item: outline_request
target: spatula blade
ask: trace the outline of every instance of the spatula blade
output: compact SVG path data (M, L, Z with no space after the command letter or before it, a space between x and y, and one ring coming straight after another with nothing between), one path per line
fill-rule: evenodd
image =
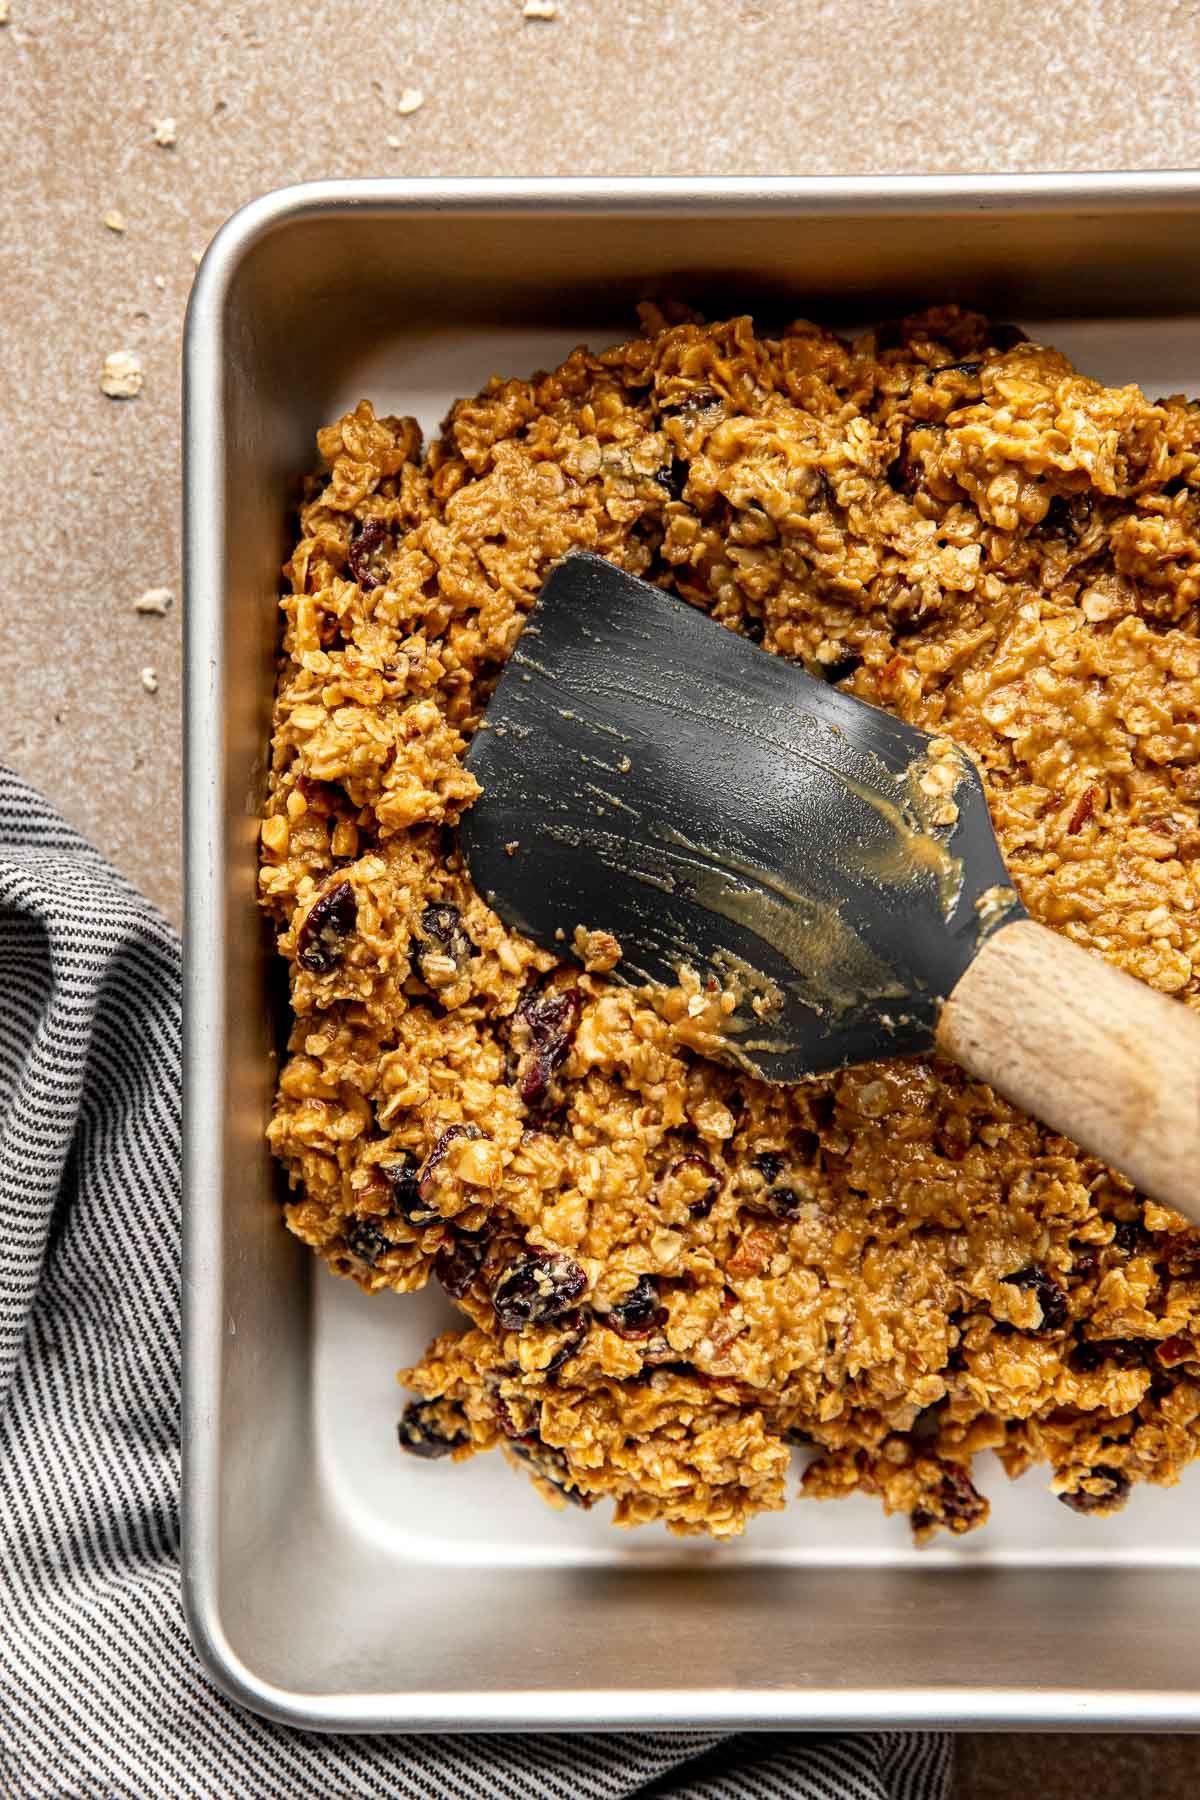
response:
M991 930L1022 912L997 849L979 777L967 757L718 625L700 611L593 555L571 555L549 575L466 758L483 791L464 817L460 841L475 884L508 924L569 956L576 926L611 931L623 947L616 978L672 986L685 966L739 994L729 1038L731 1058L767 1080L786 1082L870 1058L930 1048L940 1008Z

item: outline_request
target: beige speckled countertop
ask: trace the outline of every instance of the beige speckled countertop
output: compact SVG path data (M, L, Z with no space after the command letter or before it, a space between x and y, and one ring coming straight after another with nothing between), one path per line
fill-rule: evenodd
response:
M61 0L9 0L9 22L0 27L0 104L6 158L0 213L0 420L3 448L0 756L29 776L174 917L179 913L179 346L194 256L233 209L265 190L304 178L365 175L734 174L1158 168L1200 165L1200 5L1191 0L1098 0L1001 6L965 0L563 0L553 21L523 20L521 0L324 0L302 10L280 0L131 0L85 9ZM1200 1787L1198 1740L966 1739L957 1782L962 1800L1026 1792L1054 1800L1189 1796ZM109 399L99 388L104 357L119 348L139 357L145 384L136 399ZM135 612L134 597L158 586L175 596L165 617ZM405 89L420 89L424 103L403 115L397 106ZM173 144L155 142L155 121L175 120Z

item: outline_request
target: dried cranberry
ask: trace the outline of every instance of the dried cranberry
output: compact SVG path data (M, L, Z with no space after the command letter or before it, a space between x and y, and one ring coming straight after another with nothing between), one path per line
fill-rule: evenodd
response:
M356 1219L345 1235L347 1247L357 1259L373 1267L379 1258L395 1247L380 1229L374 1219Z
M554 1323L565 1333L564 1341L555 1352L543 1372L547 1379L553 1378L569 1360L579 1352L588 1335L588 1323L581 1311L575 1310Z
M1157 1357L1164 1366L1173 1367L1179 1364L1195 1360L1197 1355L1195 1343L1185 1335L1178 1334L1169 1336L1157 1344Z
M569 1053L582 1014L582 994L568 976L526 993L516 1009L510 1030L510 1043L518 1059L516 1082L520 1098L531 1109L539 1109L556 1099L552 1085L556 1074Z
M342 880L321 894L311 907L299 931L297 942L297 960L307 971L318 974L327 974L341 961L348 940L355 930L357 922L357 902L353 886L348 880Z
M388 529L382 519L373 515L360 524L352 539L348 553L348 562L355 580L365 593L386 584L387 572L386 564L377 556L388 535Z
M603 1317L603 1322L625 1339L634 1340L646 1337L666 1323L669 1311L661 1304L657 1281L649 1273L639 1277L635 1287L610 1309Z
M1058 1332L1066 1327L1069 1317L1069 1307L1065 1291L1046 1270L1036 1264L1003 1278L1004 1283L1034 1293L1041 1310L1041 1323L1035 1330L1043 1332Z
M410 1454L425 1459L441 1459L470 1442L470 1435L462 1409L457 1403L443 1400L416 1400L407 1405L397 1427L399 1446Z
M1085 788L1076 803L1066 828L1066 835L1077 835L1088 821L1093 817L1098 790L1093 783Z
M586 1274L571 1258L560 1252L526 1252L511 1260L501 1271L492 1289L492 1303L499 1323L505 1329L514 1330L556 1319L572 1309L587 1288Z
M427 1224L438 1214L421 1199L418 1183L420 1163L416 1155L407 1150L399 1150L395 1161L380 1166L379 1173L387 1183L393 1209L411 1225L420 1226Z
M433 989L445 983L435 972L426 968L430 958L436 956L447 958L454 966L454 979L462 978L469 960L478 956L478 949L465 930L459 909L448 902L426 906L421 915L421 929L427 936L413 939L413 956L422 979Z
M937 1496L943 1520L954 1532L968 1531L987 1515L987 1503L979 1493L965 1471L957 1468L948 1468L940 1480Z
M447 1294L454 1300L461 1300L473 1285L486 1252L486 1240L483 1236L473 1237L467 1234L456 1233L453 1242L440 1250L435 1260L435 1272Z
M540 1435L537 1429L536 1411L530 1402L509 1401L502 1397L496 1400L496 1417L500 1429L508 1440L529 1443L540 1443Z
M1118 1470L1108 1465L1097 1465L1088 1472L1088 1478L1102 1480L1105 1484L1105 1492L1095 1494L1080 1489L1057 1496L1061 1503L1081 1514L1099 1511L1112 1511L1123 1505L1129 1494L1131 1485L1128 1479Z
M667 494L672 501L681 500L690 472L688 461L674 456L669 463L655 471L654 480Z
M691 1153L670 1163L667 1173L668 1179L674 1178L685 1170L694 1170L697 1175L709 1182L707 1190L697 1199L689 1203L688 1209L690 1216L696 1219L707 1218L720 1192L720 1178L714 1165L706 1158L696 1153Z
M459 1140L482 1140L485 1136L481 1129L470 1123L457 1123L449 1127L441 1133L420 1171L417 1184L419 1200L427 1206L432 1206L435 1200L438 1183L436 1174L446 1160L451 1144Z

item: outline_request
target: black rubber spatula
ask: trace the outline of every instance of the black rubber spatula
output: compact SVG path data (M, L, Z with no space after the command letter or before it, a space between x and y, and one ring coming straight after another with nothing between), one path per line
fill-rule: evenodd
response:
M1200 1211L1200 1018L1027 917L999 856L978 774L963 754L762 650L689 606L592 555L571 556L550 574L466 758L483 791L463 820L461 841L475 884L505 920L538 942L571 955L576 927L612 932L623 949L616 978L672 986L685 966L739 995L727 1037L729 1058L770 1082L792 1082L860 1060L939 1048L1010 1098L1118 1167L1146 1191L1189 1212Z

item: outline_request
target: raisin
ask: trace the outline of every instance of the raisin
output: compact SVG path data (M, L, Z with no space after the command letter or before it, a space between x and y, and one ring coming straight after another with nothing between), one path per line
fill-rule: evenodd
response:
M810 1447L815 1444L815 1440L809 1431L799 1426L791 1425L783 1429L782 1436L783 1441L792 1447Z
M1081 1279L1086 1280L1096 1273L1099 1267L1099 1254L1097 1248L1091 1245L1079 1246L1073 1242L1071 1246L1073 1254L1073 1273Z
M1120 1220L1115 1225L1113 1243L1116 1248L1127 1255L1146 1248L1148 1239L1140 1220Z
M527 1107L537 1110L556 1102L554 1078L569 1053L582 1014L582 997L578 986L568 976L527 992L518 1005L510 1029L510 1043L517 1056L516 1084L521 1099Z
M952 1531L961 1532L971 1529L987 1515L987 1504L963 1469L951 1468L944 1473L938 1488L938 1500L941 1506L943 1519Z
M421 929L427 936L413 939L413 956L422 980L434 990L462 977L470 960L480 953L463 926L459 908L449 903L427 905L421 915ZM449 975L434 966L431 959L436 957L447 959L454 967Z
M1105 1484L1105 1492L1095 1494L1080 1489L1057 1496L1061 1503L1080 1514L1114 1511L1120 1508L1128 1497L1131 1485L1128 1479L1120 1471L1109 1465L1095 1465L1088 1473L1088 1479L1102 1480Z
M1062 495L1055 495L1051 500L1038 529L1042 534L1061 537L1070 545L1076 544L1087 532L1091 524L1093 505L1090 495L1085 493L1069 499Z
M634 1340L648 1336L664 1324L668 1317L668 1310L661 1305L657 1281L649 1274L640 1275L634 1288L603 1317L603 1322L625 1339Z
M708 1180L709 1185L705 1192L695 1200L689 1203L688 1210L691 1218L702 1219L709 1215L720 1191L720 1178L714 1165L706 1158L696 1153L692 1153L676 1160L670 1165L667 1172L669 1180L687 1169L695 1170L697 1175Z
M1065 1291L1046 1270L1036 1264L1003 1278L1004 1283L1034 1293L1041 1309L1041 1323L1035 1330L1043 1332L1057 1332L1065 1328L1069 1318L1069 1308Z
M481 1140L486 1136L479 1127L471 1124L458 1123L450 1126L441 1133L420 1171L417 1183L419 1201L431 1208L431 1216L438 1211L435 1204L439 1182L438 1172L446 1160L451 1144L459 1140Z
M1144 1366L1147 1353L1154 1348L1143 1340L1120 1340L1084 1339L1073 1346L1068 1355L1069 1366L1076 1373L1093 1373L1109 1361L1120 1370Z
M453 1242L440 1250L435 1260L435 1272L447 1294L454 1300L461 1300L473 1285L486 1252L486 1238L456 1232Z
M378 554L388 535L388 529L383 520L373 516L362 522L353 536L348 553L349 566L356 582L364 592L369 592L385 584L387 577L387 566Z
M412 1226L423 1226L438 1216L435 1210L422 1200L418 1184L420 1161L411 1151L401 1150L396 1161L380 1166L379 1173L387 1183L393 1208Z
M432 1400L416 1400L407 1405L397 1427L399 1446L408 1453L424 1459L440 1459L470 1442L470 1436L462 1410L455 1402Z
M662 466L655 472L654 480L666 493L671 501L681 501L689 476L690 467L687 461L677 456L671 459L670 463Z
M575 1310L554 1322L557 1328L565 1333L564 1341L555 1352L543 1372L547 1379L553 1378L569 1360L579 1352L588 1335L588 1323L581 1311Z
M817 671L826 682L834 685L850 678L862 666L863 658L859 653L848 652L832 662L817 665Z
M991 343L1003 353L1021 343L1029 341L1027 336L1020 327L1008 322L996 322L988 325L988 337Z
M571 1258L560 1252L526 1252L511 1260L501 1271L492 1289L491 1298L498 1322L506 1330L522 1330L525 1326L557 1319L574 1307L588 1285L585 1273Z
M327 974L341 961L347 942L357 925L357 902L353 886L348 880L342 880L321 894L311 907L299 931L297 942L297 958L303 969L316 974Z
M1200 1279L1200 1232L1188 1230L1168 1234L1161 1240L1160 1251L1165 1256L1170 1276L1183 1279Z
M688 417L704 413L720 405L720 398L712 389L705 387L697 387L679 398L661 404L659 408L660 415L664 417L679 416Z
M534 1443L517 1440L512 1443L513 1453L531 1466L540 1477L572 1503L586 1510L594 1504L594 1497L584 1493L575 1485L565 1453L560 1449L546 1445L539 1440Z
M345 1234L347 1247L357 1259L373 1267L379 1258L395 1247L379 1228L378 1224L372 1219L357 1219Z
M938 365L928 369L927 374L931 377L940 373L959 372L969 376L974 376L980 373L982 365L979 361L965 361L944 365Z

